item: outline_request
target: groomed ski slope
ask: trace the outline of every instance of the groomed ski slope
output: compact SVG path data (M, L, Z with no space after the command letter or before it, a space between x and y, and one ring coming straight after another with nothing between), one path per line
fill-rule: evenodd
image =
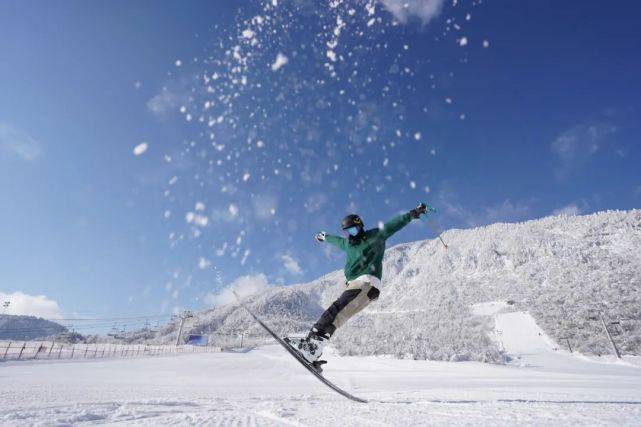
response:
M327 376L356 395L369 399L369 404L354 403L326 388L278 346L271 345L243 353L221 353L121 360L7 363L0 366L0 425L48 425L87 424L134 425L199 424L228 426L317 425L355 426L376 425L637 425L641 424L641 369L627 362L596 362L560 351L543 335L539 335L538 327L527 313L496 313L497 336L512 354L513 362L506 366L467 362L458 363L403 360L380 357L344 357L328 354Z

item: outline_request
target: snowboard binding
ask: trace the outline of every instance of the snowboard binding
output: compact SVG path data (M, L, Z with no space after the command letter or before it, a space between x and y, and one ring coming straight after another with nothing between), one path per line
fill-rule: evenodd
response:
M322 373L322 366L328 362L324 360L318 360L322 352L322 348L318 348L318 346L312 343L311 346L308 338L296 338L284 337L283 340L286 343L304 359L307 364L319 373Z

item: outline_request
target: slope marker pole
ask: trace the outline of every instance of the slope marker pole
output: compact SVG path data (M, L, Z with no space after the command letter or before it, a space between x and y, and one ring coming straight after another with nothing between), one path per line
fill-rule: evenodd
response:
M443 232L439 230L439 228L434 224L433 223L431 219L427 218L426 221L428 225L437 236L446 251L448 249L448 245L446 244L441 236Z

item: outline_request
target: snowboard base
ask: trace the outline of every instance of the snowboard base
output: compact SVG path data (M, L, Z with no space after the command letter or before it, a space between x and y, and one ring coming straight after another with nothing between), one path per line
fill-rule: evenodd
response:
M323 377L321 373L305 359L282 338L275 333L250 310L240 299L238 295L234 292L234 294L238 302L260 326L264 328L277 342L303 366L324 384L336 392L351 400L362 403L367 403L367 400L355 396L338 387L327 379Z

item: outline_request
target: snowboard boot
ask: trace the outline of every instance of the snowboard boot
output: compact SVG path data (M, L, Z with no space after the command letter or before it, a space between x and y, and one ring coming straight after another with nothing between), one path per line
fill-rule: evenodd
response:
M286 342L295 349L298 353L302 355L304 359L318 370L322 371L320 366L327 362L318 360L322 354L323 349L329 338L329 336L319 332L313 328L305 338L285 338Z

